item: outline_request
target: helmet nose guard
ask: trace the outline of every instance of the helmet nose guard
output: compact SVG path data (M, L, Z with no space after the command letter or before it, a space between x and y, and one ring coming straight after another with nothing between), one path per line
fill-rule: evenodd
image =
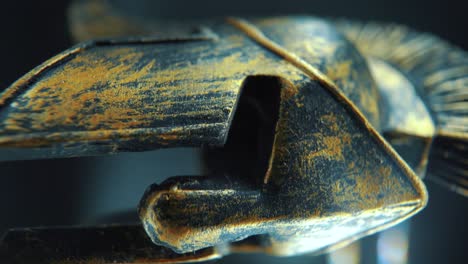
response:
M175 177L150 187L143 196L139 209L140 218L146 231L154 243L170 248L179 253L186 253L209 247L224 246L224 250L234 251L243 243L249 243L250 249L275 255L293 255L308 252L317 252L336 245L342 245L402 221L424 207L426 200L425 188L419 179L383 140L358 118L352 107L339 99L317 81L306 81L299 87L289 81L276 77L254 76L245 81L223 153L214 152L218 155L231 154L217 159L224 167L209 176L199 177ZM244 102L258 100L257 105L271 105L248 90L260 90L257 94L278 92L278 107L275 111L267 113L276 117L270 132L256 128L263 123L259 121L245 121L256 115ZM258 138L255 144L264 144L269 153L265 156L252 154L255 150L236 147L248 140L249 135ZM260 163L265 165L261 170L251 166ZM270 133L274 135L269 143L266 139ZM250 79L263 79L257 82ZM219 161L227 157L228 161Z

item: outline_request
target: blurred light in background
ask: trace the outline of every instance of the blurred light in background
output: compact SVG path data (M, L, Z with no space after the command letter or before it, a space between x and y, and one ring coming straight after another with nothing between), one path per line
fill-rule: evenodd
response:
M361 258L361 246L360 241L357 241L343 248L336 250L332 252L328 255L328 263L331 264L356 264L361 263L360 256Z
M406 221L385 231L380 233L378 237L377 244L377 252L378 264L404 264L408 263L409 234L410 221Z
M193 174L201 169L194 152L183 154L184 150L162 150L156 152L128 153L107 157L93 157L70 159L6 162L0 164L0 237L8 228L17 227L110 223L101 217L111 215L110 219L121 211L132 211L136 217L136 206L144 190L150 183L162 181L160 177ZM290 1L269 0L253 1L248 0L228 1L205 0L195 1L174 0L170 1L141 0L156 6L148 9L148 13L156 12L167 17L218 17L235 14L310 14L323 16L352 18L361 20L392 21L436 34L468 50L468 34L464 34L463 21L466 21L466 1L452 0L441 2L436 0L414 1L401 0L387 1L360 0L348 1L331 0L325 1L304 0ZM45 60L72 45L69 39L66 17L66 10L69 0L27 1L3 1L0 10L0 27L3 40L0 44L0 56L2 60L0 67L0 92L22 75ZM412 218L410 263L465 263L467 258L468 204L466 199L430 182L426 182L431 198L429 205L419 214ZM360 243L360 262L365 264L382 263L408 263L408 235L404 241L401 231L398 235L384 233L365 238ZM276 258L260 254L248 255L234 254L216 263L267 263L271 264L352 263L352 257L340 262L332 262L343 253L337 252L332 256ZM139 1L111 0L126 3L129 8L136 8ZM377 258L376 242L377 238L379 242ZM394 241L395 249L389 241Z

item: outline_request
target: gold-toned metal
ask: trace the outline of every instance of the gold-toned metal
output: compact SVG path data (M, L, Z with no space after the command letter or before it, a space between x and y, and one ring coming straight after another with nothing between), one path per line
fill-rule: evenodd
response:
M282 256L329 251L401 222L421 210L427 204L427 193L421 178L427 175L466 195L468 123L466 98L468 69L466 53L434 37L398 26L327 20L312 17L238 18L205 21L195 31L190 23L165 27L161 22L135 20L112 9L108 1L76 2L72 9L72 29L76 39L113 37L80 44L56 56L24 76L0 95L0 153L14 153L24 158L80 156L183 146L202 147L206 153L207 176L173 177L150 187L142 198L139 210L142 227L104 227L87 231L81 238L86 241L120 241L122 255L103 245L101 256L85 249L81 255L61 256L71 260L100 258L104 261L147 262L189 262L221 257L232 252L259 252ZM44 231L33 235L43 242L42 248L65 252L68 244L58 245ZM28 247L21 233L13 233L3 242ZM57 231L58 237L80 239L80 229L69 232ZM138 230L143 229L148 236L144 242Z

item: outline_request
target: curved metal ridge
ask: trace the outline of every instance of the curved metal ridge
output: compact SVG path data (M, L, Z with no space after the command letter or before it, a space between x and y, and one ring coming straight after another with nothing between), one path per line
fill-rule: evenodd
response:
M311 78L324 84L325 87L341 100L346 103L367 129L382 145L394 159L398 161L399 166L409 175L411 180L418 191L422 198L422 202L420 208L406 217L408 217L421 210L426 206L428 199L427 191L425 186L419 178L414 172L393 149L390 145L368 121L367 119L351 100L337 87L335 83L324 74L293 53L290 52L268 38L256 27L244 19L230 17L226 20L232 25L240 30L255 41L267 49L278 55L300 69Z
M93 40L78 44L54 56L27 73L17 80L6 89L0 93L0 109L7 104L15 96L17 96L22 93L23 89L27 88L28 84L34 82L38 77L49 69L72 58L72 56L76 55L90 48L101 46L121 45L132 44L144 44L165 43L187 41L197 41L216 40L217 36L212 32L204 31L204 34L198 36L196 35L189 37L185 36L168 38L148 37L141 37L113 39L101 39Z
M209 30L193 32L189 23L172 33L187 33L187 36L162 38L147 37L123 39L127 28L117 29L120 38L94 41L79 45L56 56L21 78L0 96L0 153L16 159L10 150L17 147L26 157L34 157L34 151L45 150L44 157L109 154L121 151L142 151L152 149L185 146L204 147L205 176L172 177L147 189L138 207L139 216L147 235L161 252L156 258L161 261L187 260L192 261L205 259L201 252L208 252L208 257L218 257L234 252L261 252L266 254L287 256L332 250L403 221L426 206L428 199L427 190L404 153L391 139L384 129L390 109L375 78L386 73L371 72L364 55L355 48L350 41L326 20L312 17L280 17L245 20L239 17L208 21ZM429 147L424 140L420 145L426 153ZM148 28L154 21L140 21ZM152 35L151 31L143 31L142 35Z
M376 58L390 64L406 76L412 83L425 105L429 109L436 126L434 139L430 145L430 152L428 156L427 171L428 179L433 180L464 196L468 196L468 183L466 175L468 175L467 157L468 149L468 103L467 99L468 91L468 56L467 52L452 44L434 35L414 30L403 25L388 23L381 23L340 20L335 22L337 27L360 51L363 55L371 59ZM409 136L415 138L416 131ZM384 76L376 76L376 78L387 78ZM408 145L412 145L412 141L408 141ZM446 168L454 168L454 172Z
M34 78L46 71L50 68L68 59L72 56L84 50L87 46L87 44L79 44L49 59L32 70L13 83L13 84L1 93L0 94L0 109L6 105L15 96L23 92L21 91L26 88L29 83L33 82Z

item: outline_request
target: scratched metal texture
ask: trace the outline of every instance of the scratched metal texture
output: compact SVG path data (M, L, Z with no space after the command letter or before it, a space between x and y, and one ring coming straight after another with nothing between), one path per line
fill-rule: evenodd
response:
M12 230L3 238L3 242L0 246L0 258L2 262L11 264L20 263L29 263L46 264L55 263L59 264L92 263L96 264L113 263L154 263L154 259L161 263L182 263L194 258L205 261L220 258L217 250L212 248L186 254L178 254L167 248L155 246L148 237L140 225L116 225L112 226L52 228L32 228L25 230Z
M138 38L93 41L76 46L43 64L18 81L0 96L0 145L7 159L13 152L25 158L76 156L114 153L121 151L141 151L155 148L185 146L221 146L225 143L238 100L247 78L266 76L274 78L281 90L279 115L267 171L260 186L245 186L241 175L232 175L227 182L218 177L192 178L174 178L150 188L142 199L140 215L147 233L155 243L183 253L257 236L259 242L246 248L230 245L222 254L232 251L259 251L276 255L289 255L320 251L340 246L403 220L424 207L427 197L424 186L416 175L382 137L392 117L392 102L383 101L378 87L363 55L327 21L311 17L283 17L274 19L228 20L208 21L201 27L184 26L179 33L167 37L149 36ZM416 138L422 142L414 157L403 155L415 171L425 170L429 135ZM453 146L453 137L463 143L465 134L462 130L455 135L445 133ZM422 124L434 127L432 118L439 117L432 110L430 117ZM408 142L400 146L394 145L405 154ZM389 134L391 140L402 135ZM195 256L190 260L200 260L201 256ZM417 136L420 131L409 131Z
M379 105L379 94L363 58L331 25L317 18L298 17L286 19L214 21L210 26L189 36L166 39L150 38L109 41L97 41L79 45L53 58L12 85L1 97L1 144L9 151L14 148L32 148L49 157L56 156L103 154L121 151L138 151L162 147L220 145L224 144L243 84L249 76L269 76L275 78L280 88L280 107L268 168L260 187L252 189L237 183L243 175L233 175L228 184L211 184L212 180L183 178L150 188L142 201L140 215L147 233L154 242L180 253L184 253L260 235L262 239L257 250L276 255L290 255L323 250L330 247L344 244L403 220L421 209L426 203L425 189L421 182L378 133L382 122ZM306 42L286 41L294 36L303 36ZM289 33L282 38L276 29Z

